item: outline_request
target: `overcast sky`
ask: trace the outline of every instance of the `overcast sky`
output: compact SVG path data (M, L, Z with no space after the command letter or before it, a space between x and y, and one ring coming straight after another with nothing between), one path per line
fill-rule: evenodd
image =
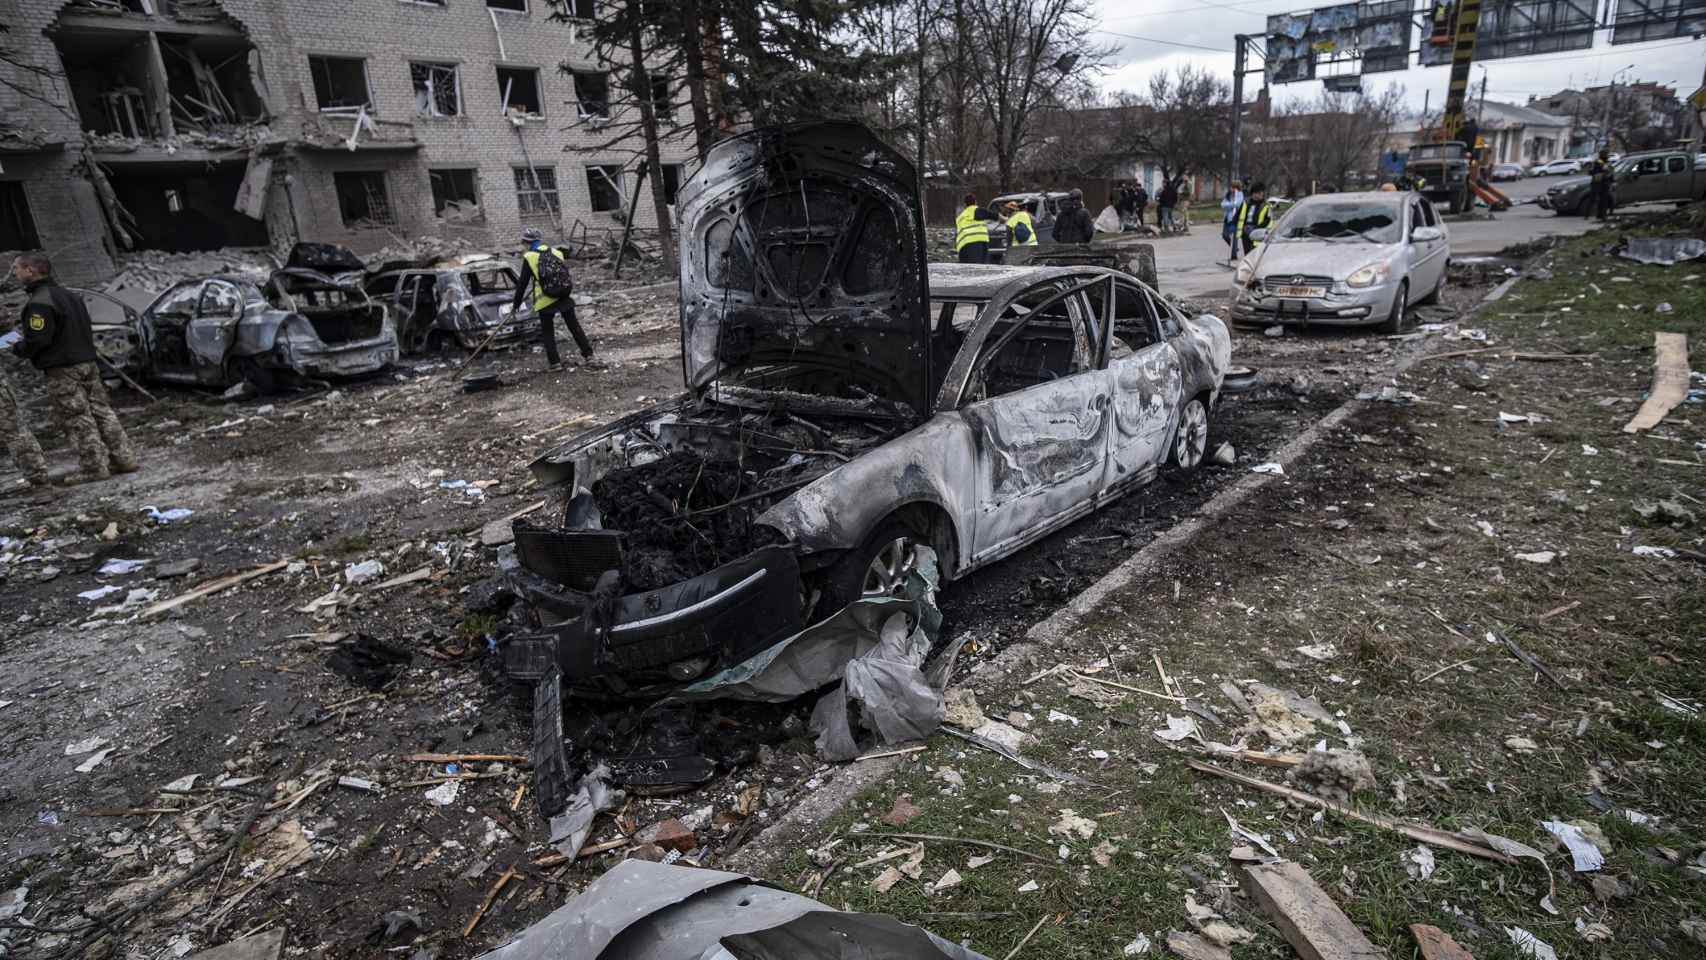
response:
M1267 15L1311 9L1310 4L1272 0L1095 0L1102 19L1100 41L1117 46L1103 84L1107 90L1146 91L1150 76L1187 61L1212 70L1230 80L1233 66L1233 37L1235 33L1263 34ZM1611 47L1608 30L1599 32L1593 49L1477 62L1471 72L1473 88L1478 94L1484 63L1488 98L1520 104L1570 86L1578 88L1607 82L1619 70L1617 82L1650 81L1674 86L1684 98L1700 86L1706 61L1706 40L1676 39ZM1412 109L1421 109L1426 91L1431 109L1441 108L1450 67L1442 66L1366 75L1365 89L1383 89L1389 81L1403 84ZM1319 80L1276 85L1270 91L1277 102L1316 96L1322 88ZM1245 78L1246 98L1254 98L1262 77L1252 75Z

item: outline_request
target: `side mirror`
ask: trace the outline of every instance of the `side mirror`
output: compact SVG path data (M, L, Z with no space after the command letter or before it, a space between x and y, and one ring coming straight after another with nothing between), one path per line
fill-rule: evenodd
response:
M1439 227L1423 225L1412 230L1411 237L1413 242L1430 242L1442 239L1444 233Z
M1256 243L1265 242L1268 237L1269 231L1265 228L1257 228L1250 231L1249 235L1252 241Z

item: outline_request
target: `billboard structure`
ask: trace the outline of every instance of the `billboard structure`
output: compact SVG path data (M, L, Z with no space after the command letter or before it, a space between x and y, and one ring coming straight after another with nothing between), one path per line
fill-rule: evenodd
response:
M1406 69L1413 26L1414 0L1380 0L1376 2L1351 3L1268 17L1266 36L1266 71L1268 83L1282 83L1316 79L1320 67L1332 67L1335 77Z
M1475 60L1486 60L1591 48L1597 24L1596 15L1597 0L1482 0Z
M1613 0L1615 14L1610 18L1612 26L1611 43L1615 45L1692 36L1706 33L1706 0Z

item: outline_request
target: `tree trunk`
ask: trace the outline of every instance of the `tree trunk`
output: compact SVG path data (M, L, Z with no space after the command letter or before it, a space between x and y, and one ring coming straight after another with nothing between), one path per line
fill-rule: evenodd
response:
M653 102L649 74L646 68L642 48L642 17L633 14L630 18L629 43L631 58L631 84L639 106L648 167L652 175L650 179L661 253L668 273L674 275L680 273L666 195L660 153L658 124Z
M703 56L703 25L699 0L680 0L681 39L694 131L696 155L703 162L714 139L706 89L706 74Z
M917 184L917 190L921 201L926 195L928 175L927 170L927 63L926 14L927 0L914 0L916 16L916 36L917 95L915 101Z

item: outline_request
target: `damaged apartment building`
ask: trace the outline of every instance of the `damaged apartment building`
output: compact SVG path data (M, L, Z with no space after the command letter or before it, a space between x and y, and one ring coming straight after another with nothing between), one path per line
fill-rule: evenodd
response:
M532 225L560 238L601 235L627 214L639 144L604 149L616 97L588 39L595 0L556 0L574 19L552 21L550 0L0 0L0 251L45 249L71 281L110 275L115 255L128 250L196 251L228 247L286 247L299 240L337 243L365 253L413 236L435 235L513 249L520 230ZM665 144L663 179L669 193L681 182L691 143ZM636 226L652 226L650 204L641 203Z

